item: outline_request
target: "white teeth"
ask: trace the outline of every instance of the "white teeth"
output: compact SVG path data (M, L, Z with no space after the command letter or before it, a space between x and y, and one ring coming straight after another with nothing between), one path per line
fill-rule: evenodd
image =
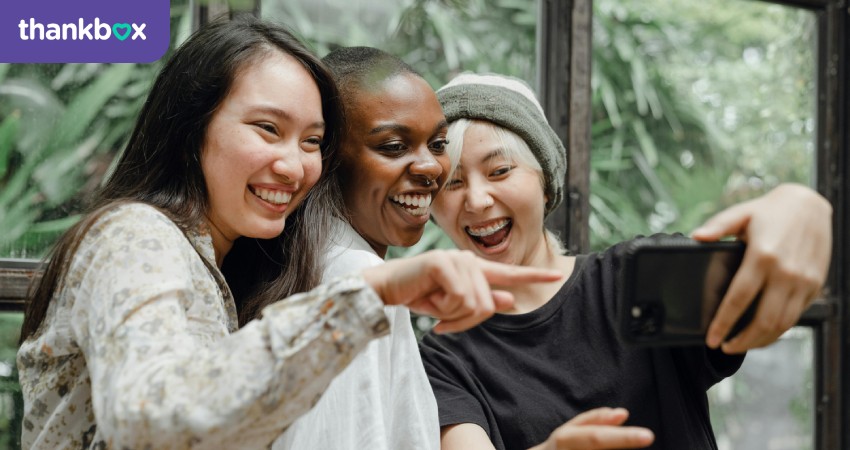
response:
M417 214L415 213L420 209L427 208L431 203L432 198L430 194L421 195L423 194L407 194L403 195L396 195L392 197L392 200L398 203L409 206L419 208L416 210L411 210L410 212L415 215L421 215L425 213Z
M505 218L494 224L489 225L485 227L479 227L475 228L471 227L466 227L467 231L470 235L478 237L482 237L491 235L507 226L510 221L509 219Z
M279 205L283 204L287 204L291 201L292 193L281 191L267 189L261 188L255 188L254 192L256 196L270 203Z
M429 209L426 207L421 207L416 209L410 210L412 209L407 209L408 212L412 215L417 216L421 216L426 215L429 213Z

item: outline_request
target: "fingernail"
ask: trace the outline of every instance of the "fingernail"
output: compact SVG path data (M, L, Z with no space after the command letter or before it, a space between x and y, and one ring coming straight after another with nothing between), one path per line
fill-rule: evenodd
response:
M609 415L614 416L620 415L621 414L625 411L624 408L618 408L612 408L608 411Z
M741 352L738 347L739 347L739 341L737 340L734 340L727 342L722 345L722 351L727 354L734 354L739 353Z
M694 235L704 233L708 230L707 229L706 227L699 227L697 228L691 232L691 235Z
M636 436L640 439L645 441L654 439L654 434L649 430L641 429L643 430L636 430Z
M708 335L707 340L707 345L709 348L716 349L720 343L720 339L716 336L718 335L712 333Z

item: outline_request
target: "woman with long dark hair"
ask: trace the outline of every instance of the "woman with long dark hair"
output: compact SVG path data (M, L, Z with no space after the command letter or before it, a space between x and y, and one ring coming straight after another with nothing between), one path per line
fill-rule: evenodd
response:
M324 65L284 29L250 18L208 24L177 49L156 79L123 156L84 218L60 239L27 308L18 363L25 405L22 439L23 448L263 448L312 405L331 381L370 340L388 333L383 304L401 304L442 319L441 331L465 329L513 302L510 296L487 285L557 279L551 272L493 264L459 252L440 252L391 263L315 287L312 291L279 300L317 285L326 224L312 218L308 193L323 172L333 168L333 149L342 124L335 85Z

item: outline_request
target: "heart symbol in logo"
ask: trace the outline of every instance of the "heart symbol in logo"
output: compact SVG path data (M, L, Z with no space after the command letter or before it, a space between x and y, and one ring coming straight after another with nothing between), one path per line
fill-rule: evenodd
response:
M130 25L126 23L115 23L112 27L113 34L118 40L123 41L129 36L131 29ZM118 30L123 30L123 34L121 31Z

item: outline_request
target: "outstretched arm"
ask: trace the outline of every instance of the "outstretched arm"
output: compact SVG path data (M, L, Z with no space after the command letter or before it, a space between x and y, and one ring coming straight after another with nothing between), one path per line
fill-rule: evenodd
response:
M828 201L810 188L795 184L782 184L761 197L731 207L714 216L692 234L693 238L704 241L713 241L725 236L734 236L748 243L744 259L727 292L707 333L706 344L713 349L721 346L725 353L738 353L772 343L785 331L794 326L803 312L817 296L826 278L831 256L832 238L832 208ZM734 338L724 343L724 339L738 319L761 291L762 298L752 323Z
M472 327L492 316L494 312L509 309L513 304L513 296L507 291L491 290L490 285L508 286L522 283L559 281L562 276L559 272L545 269L507 265L485 260L468 251L446 250L435 250L410 258L398 259L363 271L364 278L374 289L387 305L401 304L420 314L426 314L441 320L433 329L439 333L461 331Z

